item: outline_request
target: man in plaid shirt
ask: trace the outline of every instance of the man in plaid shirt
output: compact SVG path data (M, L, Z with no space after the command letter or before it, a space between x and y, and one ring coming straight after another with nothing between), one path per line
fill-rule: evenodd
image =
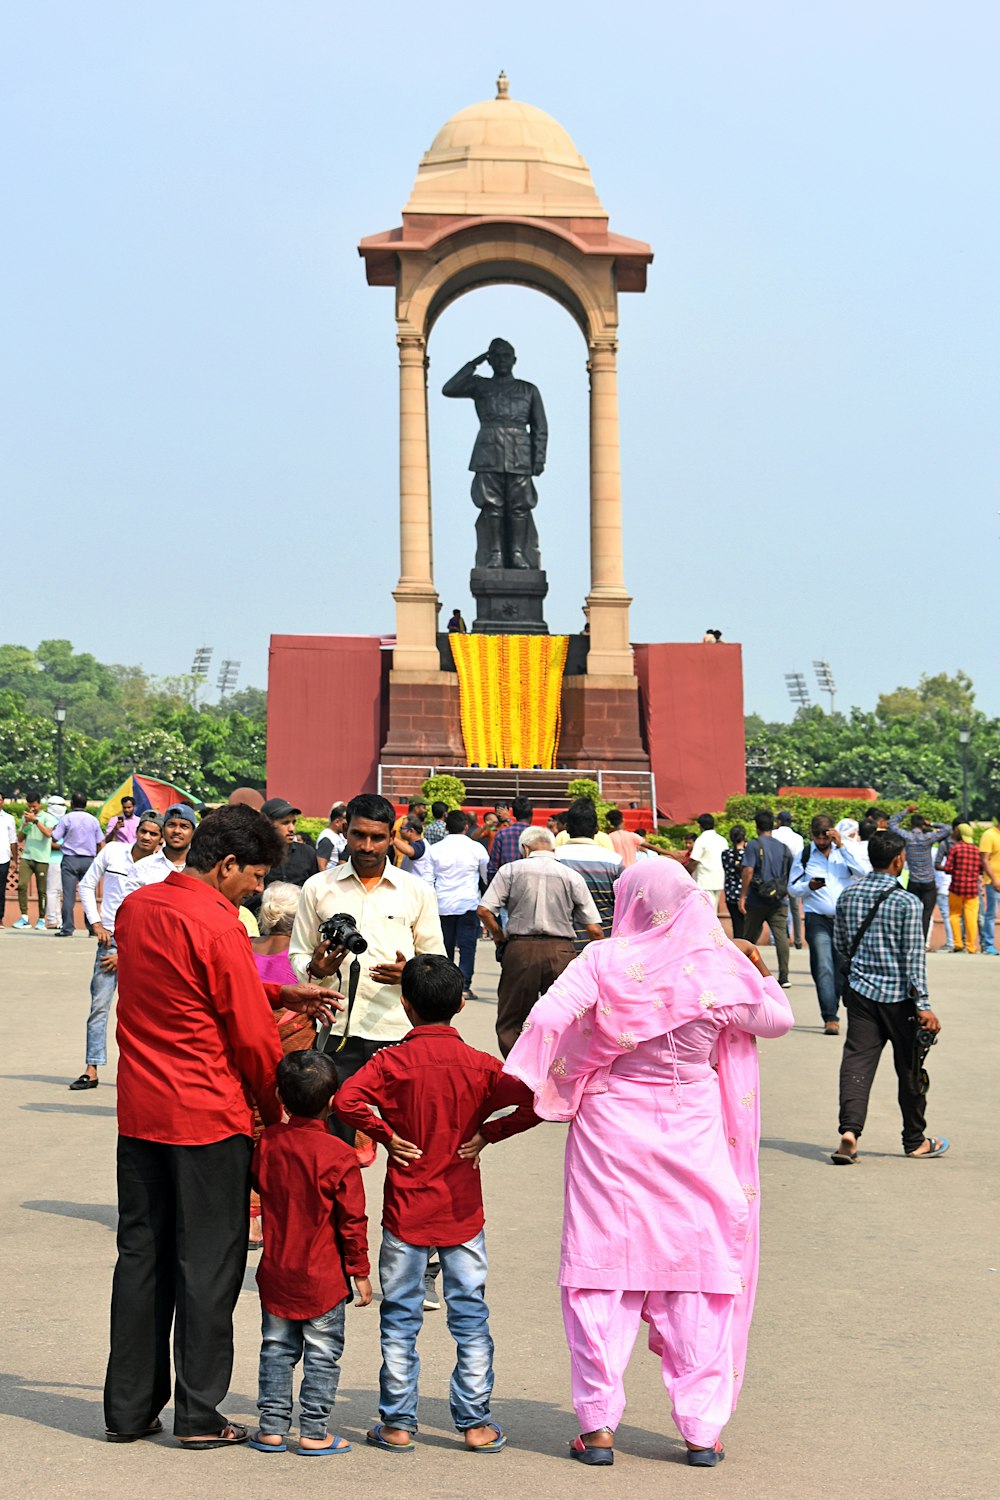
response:
M498 829L492 844L487 870L487 885L491 882L502 865L516 861L523 857L519 844L520 836L531 823L532 815L532 805L529 799L522 797L515 797L511 805L514 821L505 823Z
M867 846L873 872L845 888L837 900L833 939L847 973L844 995L848 1026L840 1074L840 1145L832 1157L835 1164L854 1164L858 1158L857 1144L865 1123L871 1088L884 1045L890 1042L899 1086L903 1149L908 1157L919 1160L944 1154L950 1143L946 1138L925 1137L925 1100L915 1062L915 1041L918 1028L937 1034L941 1025L929 1006L921 902L897 883L906 860L906 844L898 832L874 832ZM873 918L857 942L859 931L871 912Z
M975 844L971 825L962 822L955 828L955 838L945 860L944 871L952 877L949 892L949 913L955 951L962 952L962 927L964 922L966 953L977 952L977 936L981 883L984 876L993 883L987 858Z

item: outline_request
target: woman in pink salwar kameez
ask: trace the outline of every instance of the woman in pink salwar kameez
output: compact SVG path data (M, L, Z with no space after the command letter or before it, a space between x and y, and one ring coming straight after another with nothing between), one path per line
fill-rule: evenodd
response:
M659 1358L674 1417L693 1465L711 1467L724 1456L719 1435L734 1409L742 1382L757 1274L759 1209L759 1114L756 1036L782 1036L794 1023L787 1001L754 949L737 947L725 936L709 898L674 861L638 863L619 877L612 936L587 948L536 1004L504 1068L532 1088L540 1117L570 1122L565 1159L565 1208L560 1273L565 1327L570 1350L573 1404L581 1427L570 1454L588 1464L613 1462L613 1434L625 1407L623 1377L641 1322L649 1325L649 1347Z

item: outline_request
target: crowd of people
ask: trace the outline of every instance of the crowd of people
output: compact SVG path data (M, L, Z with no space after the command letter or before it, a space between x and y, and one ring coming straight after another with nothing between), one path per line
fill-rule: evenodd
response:
M992 952L1000 877L1000 825L975 845L968 825L929 828L919 816L811 822L808 841L762 807L751 838L737 825L725 840L705 813L685 852L662 850L582 798L544 827L523 798L478 818L415 798L403 814L376 794L335 804L316 848L296 832L300 810L284 798L197 813L184 804L137 817L131 805L103 831L78 795L60 817L32 797L22 823L22 880L46 900L43 852L61 848L70 933L76 884L96 946L84 1070L71 1089L98 1088L111 1003L118 988L118 1241L104 1410L108 1440L128 1443L158 1431L171 1388L169 1340L173 1328L175 1437L190 1450L248 1443L265 1454L288 1451L294 1367L301 1361L299 1455L345 1455L351 1445L331 1428L349 1302L372 1302L363 1168L387 1151L380 1260L380 1413L366 1440L383 1451L413 1452L417 1421L420 1323L444 1299L457 1351L450 1398L453 1421L467 1449L496 1454L507 1438L492 1413L493 1347L485 1298L487 1263L479 1157L486 1146L550 1120L569 1122L560 1285L578 1430L569 1454L588 1466L612 1463L625 1366L643 1319L691 1465L713 1467L742 1382L757 1266L759 1099L755 1037L779 1037L793 1025L786 995L790 942L807 944L824 1034L835 1035L846 1012L835 1164L856 1164L875 1068L888 1041L898 1077L903 1149L911 1160L944 1155L948 1138L926 1135L924 1055L941 1028L927 993L926 936L945 874L954 949ZM257 1429L229 1421L220 1410L233 1368L233 1314L249 1245L258 1251L262 1326ZM496 1028L499 1058L467 1046L453 1023L472 997L477 945L488 937L500 960ZM779 975L772 979L758 944L766 928L774 941ZM733 924L731 941L719 921L723 899Z

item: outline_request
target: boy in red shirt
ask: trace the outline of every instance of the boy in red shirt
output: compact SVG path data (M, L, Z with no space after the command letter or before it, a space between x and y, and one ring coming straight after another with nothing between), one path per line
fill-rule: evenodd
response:
M249 1440L250 1446L265 1453L284 1452L291 1421L293 1369L302 1357L303 1371L300 1392L300 1457L349 1453L352 1445L327 1429L339 1382L346 1302L352 1299L347 1278L353 1277L360 1307L371 1303L364 1190L355 1152L328 1132L326 1125L338 1079L332 1058L311 1050L285 1055L277 1070L277 1091L290 1120L267 1127L256 1146L252 1170L266 1228L263 1257L257 1275L262 1307L262 1344L259 1369L260 1428Z
M449 1329L457 1344L457 1359L450 1386L451 1414L467 1448L478 1453L500 1451L507 1441L500 1427L490 1419L493 1346L484 1294L487 1268L479 1155L483 1147L540 1123L532 1108L532 1094L518 1081L503 1075L501 1060L468 1047L450 1023L463 1007L461 971L444 956L423 953L408 961L402 972L402 1005L413 1029L395 1046L381 1050L340 1088L333 1103L336 1116L388 1147L389 1163L385 1184L379 1275L382 1289L381 1324L380 1423L366 1436L369 1443L388 1452L413 1452L416 1445L419 1364L415 1344L423 1320L424 1280L430 1255L436 1251L441 1263ZM486 1124L491 1113L516 1104L514 1113Z

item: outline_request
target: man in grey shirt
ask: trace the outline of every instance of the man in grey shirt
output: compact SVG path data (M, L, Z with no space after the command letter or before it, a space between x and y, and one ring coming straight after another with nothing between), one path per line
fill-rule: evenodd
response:
M482 899L477 912L497 948L501 968L496 1029L500 1051L505 1058L511 1050L532 1007L575 957L574 936L577 926L595 940L604 936L598 911L583 876L556 859L554 835L546 828L531 826L525 829L518 842L526 858L501 866ZM507 911L507 931L504 935L497 918L502 908Z

